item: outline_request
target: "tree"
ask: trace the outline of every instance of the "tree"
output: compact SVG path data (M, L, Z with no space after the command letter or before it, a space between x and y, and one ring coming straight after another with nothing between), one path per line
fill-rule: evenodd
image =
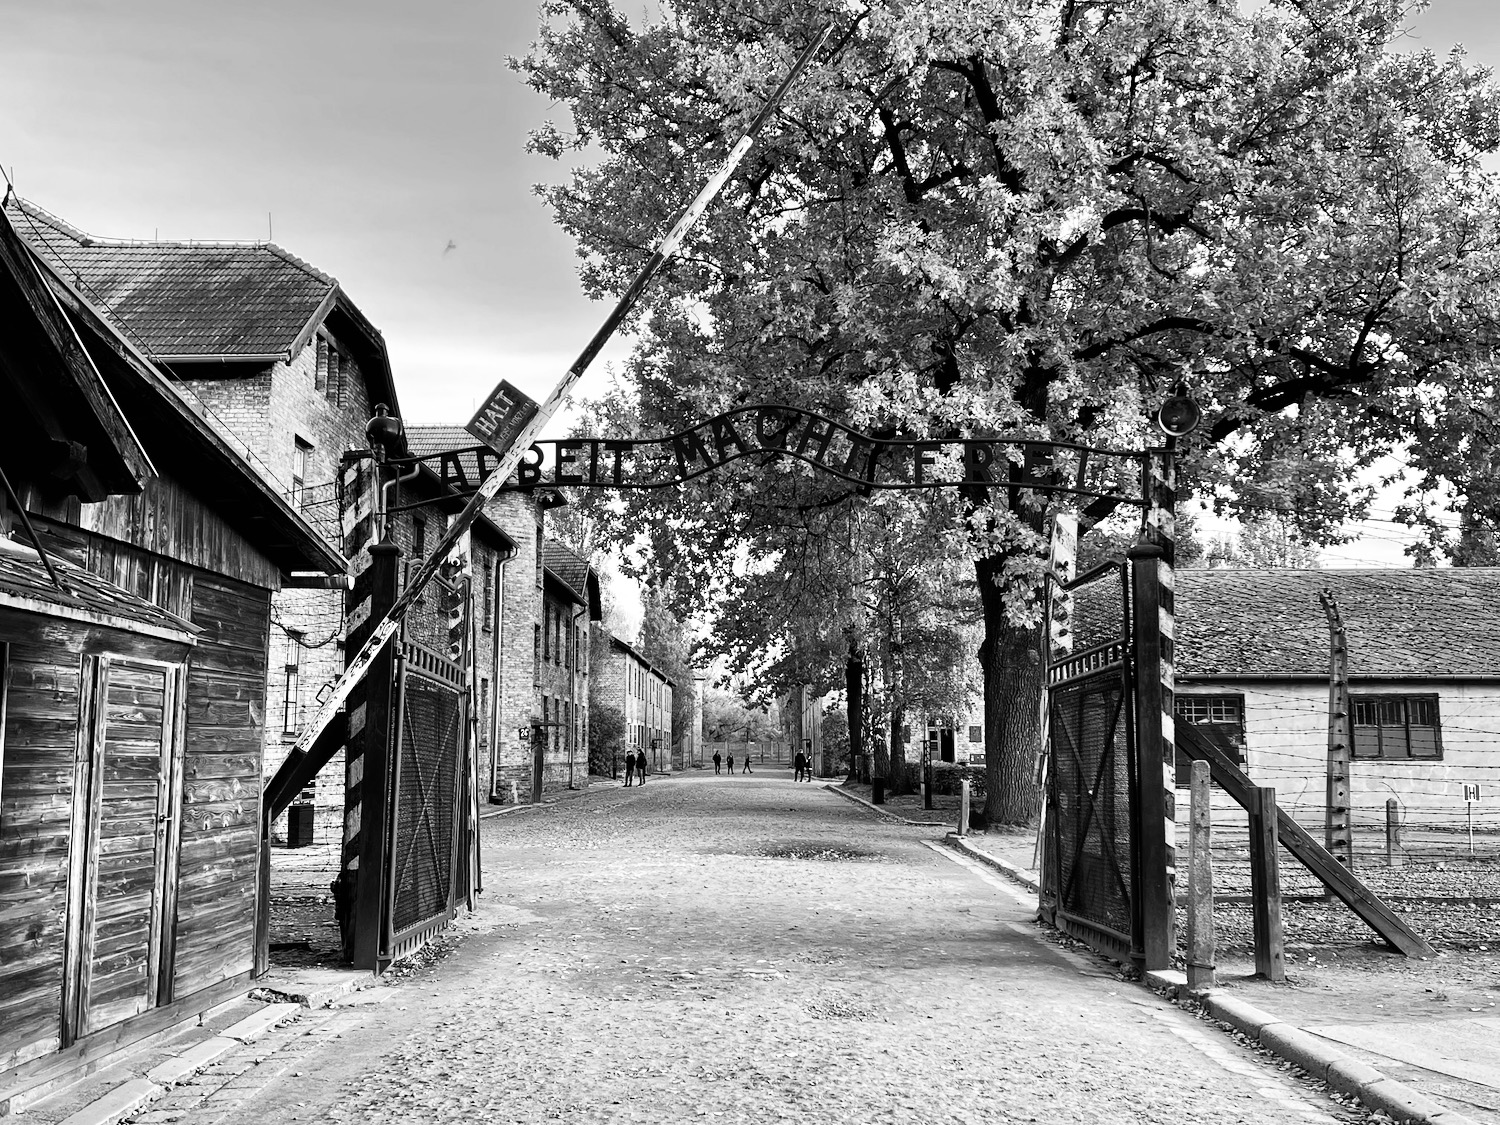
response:
M1319 547L1302 537L1288 517L1272 514L1240 521L1237 528L1217 538L1206 553L1210 566L1313 569L1321 567Z
M672 733L674 745L680 747L683 737L693 725L695 706L693 685L695 673L691 663L690 645L681 624L668 606L660 590L649 587L645 594L642 625L637 643L645 657L673 684L672 703Z
M1496 190L1480 159L1497 148L1498 97L1487 76L1454 57L1389 53L1403 16L1396 0L1271 0L1255 12L1192 0L998 0L962 5L873 2L858 16L808 0L677 1L663 17L632 24L604 0L548 0L536 49L513 65L573 119L535 133L535 151L594 161L545 193L560 224L578 239L586 288L616 294L819 24L834 19L833 47L795 90L674 264L646 296L628 371L640 420L669 430L744 400L812 406L877 432L928 437L1009 433L1121 447L1147 443L1150 411L1179 382L1204 405L1205 426L1183 452L1183 483L1233 513L1276 508L1317 542L1368 503L1352 472L1403 442L1426 485L1449 483L1462 509L1489 515L1500 509L1500 479L1475 472L1496 444ZM983 614L988 817L999 823L1025 821L1035 808L1040 580L1045 566L1044 496L1019 488L993 488L956 507L949 529L971 557ZM759 480L725 469L717 486L631 502L666 529L644 564L709 597L732 577L747 497L800 474L765 466ZM805 503L858 502L838 487L803 481ZM1010 473L1045 477L1054 467L1041 453Z

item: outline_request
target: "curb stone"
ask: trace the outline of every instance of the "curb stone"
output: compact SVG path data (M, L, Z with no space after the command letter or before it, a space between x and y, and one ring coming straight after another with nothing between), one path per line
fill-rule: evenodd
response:
M918 821L906 819L875 804L832 784L826 783L821 787L880 815L908 826L943 828L953 828L949 822Z
M1445 1106L1403 1083L1388 1078L1377 1069L1337 1049L1323 1039L1279 1019L1245 1001L1216 989L1194 992L1188 989L1185 974L1178 971L1149 971L1143 975L1143 983L1154 990L1167 993L1173 1000L1196 999L1210 1016L1236 1029L1269 1051L1341 1093L1357 1098L1367 1108L1385 1113L1397 1122L1413 1125L1477 1125L1472 1119Z
M146 1079L134 1079L116 1087L100 1098L65 1118L59 1125L116 1125L165 1093L164 1088Z
M59 1125L116 1125L166 1094L170 1087L203 1070L231 1051L259 1039L275 1027L303 1010L302 1005L294 1003L272 1003L242 1019L217 1035L159 1063L146 1077L129 1079L65 1118Z
M950 831L944 842L977 860L998 870L1035 893L1040 893L1039 883L1033 875L1006 860L988 853L974 846L965 838Z

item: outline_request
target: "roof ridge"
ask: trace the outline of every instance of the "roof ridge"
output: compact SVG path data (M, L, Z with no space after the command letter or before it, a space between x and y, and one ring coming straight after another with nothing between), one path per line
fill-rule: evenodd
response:
M258 249L267 251L316 278L334 287L340 286L338 280L271 240L125 238L95 235L84 231L18 194L12 193L11 197L19 209L30 218L39 219L82 246L122 247L157 247L207 249Z
M31 222L41 221L57 232L81 244L92 241L91 236L47 210L21 196L12 190L8 196L10 203Z

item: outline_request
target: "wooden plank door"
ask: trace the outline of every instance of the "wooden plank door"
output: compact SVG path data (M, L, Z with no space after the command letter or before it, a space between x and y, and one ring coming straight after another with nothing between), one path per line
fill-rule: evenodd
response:
M174 743L178 672L174 666L101 656L96 661L89 740L88 822L83 869L77 972L76 1036L81 1036L111 1026L154 1006L158 995Z

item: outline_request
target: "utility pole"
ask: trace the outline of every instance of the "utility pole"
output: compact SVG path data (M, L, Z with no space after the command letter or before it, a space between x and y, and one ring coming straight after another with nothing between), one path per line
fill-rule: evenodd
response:
M1328 716L1327 771L1325 817L1325 847L1343 867L1352 870L1353 863L1350 782L1352 747L1352 720L1348 681L1348 654L1346 634L1332 591L1324 587L1320 594L1330 632L1330 680Z

